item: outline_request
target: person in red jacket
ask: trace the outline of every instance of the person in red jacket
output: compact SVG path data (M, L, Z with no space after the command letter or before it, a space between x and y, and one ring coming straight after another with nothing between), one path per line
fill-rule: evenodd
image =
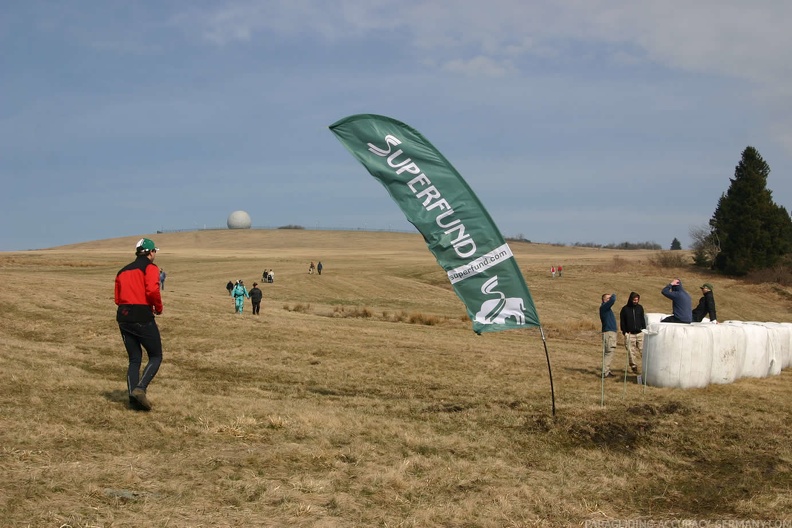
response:
M158 249L152 240L144 238L138 241L135 251L136 259L118 272L115 279L115 303L118 307L116 318L129 359L127 382L130 404L134 408L148 410L152 407L146 395L147 388L155 376L162 362L162 346L160 333L154 315L160 315L163 311L160 287L159 268L153 263ZM147 351L148 361L141 377L140 371L143 349Z

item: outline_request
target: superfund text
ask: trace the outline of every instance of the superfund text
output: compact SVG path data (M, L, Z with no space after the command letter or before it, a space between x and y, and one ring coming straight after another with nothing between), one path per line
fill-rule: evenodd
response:
M369 151L380 157L387 158L387 165L396 170L395 174L400 175L404 173L415 176L405 183L417 200L421 200L423 208L427 211L436 211L435 223L444 230L444 234L452 236L451 243L457 255L461 258L467 258L475 254L477 248L475 242L467 232L464 223L458 218L454 218L454 211L450 204L443 198L440 192L412 159L406 156L401 148L392 152L392 149L403 142L393 135L385 135L386 148L381 148L368 142Z

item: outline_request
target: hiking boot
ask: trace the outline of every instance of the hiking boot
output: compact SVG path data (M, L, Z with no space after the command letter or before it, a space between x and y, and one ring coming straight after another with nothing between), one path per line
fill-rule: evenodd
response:
M147 398L146 393L143 389L139 388L135 388L131 393L135 400L139 403L142 408L146 410L150 410L152 406L151 405Z

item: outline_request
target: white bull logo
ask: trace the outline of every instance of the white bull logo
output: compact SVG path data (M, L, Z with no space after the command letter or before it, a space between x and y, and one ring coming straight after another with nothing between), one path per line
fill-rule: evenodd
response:
M525 323L524 306L524 299L517 297L513 297L507 298L502 292L494 290L498 283L498 279L496 275L483 284L481 290L483 294L498 294L497 298L484 301L475 317L475 321L484 324L506 324L508 319L513 319L516 324L521 325Z

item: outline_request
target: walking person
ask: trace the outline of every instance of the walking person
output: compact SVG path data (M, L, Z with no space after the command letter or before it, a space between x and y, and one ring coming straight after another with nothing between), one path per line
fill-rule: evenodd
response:
M242 313L244 306L244 299L250 297L248 292L244 285L243 280L239 279L233 289L232 293L235 303L235 313Z
M253 288L249 292L250 299L252 304L252 311L253 315L259 315L260 310L260 306L263 295L262 291L257 287L259 283L253 282Z
M154 315L160 315L163 311L160 289L159 270L154 262L158 249L152 240L144 238L138 241L135 250L136 259L120 270L115 277L115 288L114 297L117 308L116 318L128 356L127 384L130 406L137 409L150 410L152 406L147 397L147 388L157 373L162 361L162 346L160 333ZM141 377L140 370L144 348L149 358Z
M230 279L226 286L229 296L233 295L232 294L232 291L234 287L234 284Z
M616 293L611 294L603 294L599 312L601 322L603 351L602 372L602 378L608 378L613 376L610 367L613 355L617 342L617 329L615 317L612 308L616 300Z
M700 288L702 292L702 295L696 308L692 310L692 317L694 322L702 322L705 316L709 318L710 322L718 324L714 297L713 290L713 286L709 283L705 283Z
M631 292L628 301L622 308L620 312L620 328L625 340L625 348L627 353L629 365L634 374L639 374L638 363L642 362L643 339L644 335L642 331L646 328L646 321L643 307L639 304L640 296L637 292Z
M317 264L317 271L318 275L321 275L323 267L322 263L320 260Z
M556 274L556 269L554 265L550 268L552 278L554 279Z
M557 270L559 278L561 278L563 270L562 265L559 265L557 268Z
M164 269L160 269L159 277L160 285L160 290L163 291L164 289L164 285L167 275Z
M692 322L692 305L690 295L684 289L679 278L675 278L661 291L662 295L672 300L672 315L661 320L661 322L670 323L675 323L688 324Z
M313 261L311 261L309 265L309 269L308 272L309 274L313 274L315 269L315 265Z

